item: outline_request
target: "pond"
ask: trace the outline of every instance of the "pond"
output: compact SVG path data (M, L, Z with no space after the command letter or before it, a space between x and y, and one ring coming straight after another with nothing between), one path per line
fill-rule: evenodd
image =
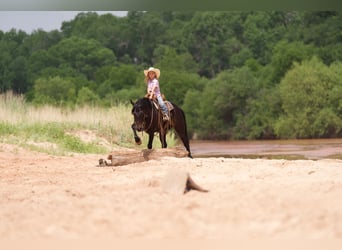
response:
M247 141L210 141L192 140L190 143L191 150L194 157L229 157L252 158L286 159L321 159L325 158L336 159L342 159L342 138L336 139L318 139L284 140L269 140Z

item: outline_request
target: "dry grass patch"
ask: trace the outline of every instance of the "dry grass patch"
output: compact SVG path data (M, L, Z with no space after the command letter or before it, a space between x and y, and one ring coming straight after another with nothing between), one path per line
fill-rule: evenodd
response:
M11 93L0 94L0 133L2 142L17 144L28 147L32 149L55 154L64 154L65 152L96 153L106 153L114 148L121 147L135 147L131 126L133 119L130 105L119 104L110 108L90 106L84 106L75 108L57 107L49 105L37 106L27 103L22 95L14 95ZM173 133L168 136L168 143L171 147L175 145L175 138ZM147 135L144 133L142 137L144 146L138 148L146 147L147 141ZM157 148L161 146L157 137L153 146ZM52 148L45 145L54 145Z

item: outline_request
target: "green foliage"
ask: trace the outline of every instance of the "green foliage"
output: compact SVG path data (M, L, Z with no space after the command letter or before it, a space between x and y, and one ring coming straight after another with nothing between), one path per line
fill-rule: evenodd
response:
M155 65L160 68L163 69L192 73L198 71L198 65L193 59L190 53L177 53L176 49L169 47L170 46L161 45L154 50L154 57L156 61Z
M26 73L27 54L22 49L23 44L26 38L27 38L27 34L21 31L12 30L2 35L0 42L0 91L5 92L11 90L18 93L26 92L29 86L27 86L26 81L27 76Z
M185 111L186 115L186 119L188 131L189 135L193 136L193 135L198 128L198 127L201 123L201 122L199 118L200 114L200 109L198 105L200 104L201 98L201 92L202 91L190 89L192 90L187 91L184 99L183 110Z
M52 46L48 51L48 56L50 60L50 65L58 68L64 65L67 65L76 70L80 73L85 75L89 79L94 79L94 75L96 67L99 67L112 64L116 61L116 57L112 51L104 47L98 42L92 39L85 39L77 37L71 37L64 39L56 45Z
M109 92L116 91L124 88L128 88L132 87L135 83L138 76L138 74L136 68L132 65L128 65L122 64L116 67L112 67L108 68L107 73L105 78L107 78L101 83L106 85L107 86L106 91ZM109 87L110 89L107 88Z
M260 139L275 139L274 124L278 118L278 114L281 113L281 103L278 88L266 89L266 88L257 92L257 97L249 100L246 105L246 110L245 114L239 114L236 126L234 130L234 138Z
M121 64L116 67L109 67L101 68L97 73L98 79L102 78L104 80L98 80L103 82L97 86L96 91L104 104L108 105L112 103L123 102L127 102L131 99L134 99L142 96L145 92L143 80L143 75L140 71L140 74L138 73L136 67L133 65Z
M217 139L238 138L247 136L244 127L237 127L237 124L243 124L239 120L243 118L247 112L247 102L254 97L257 89L257 84L252 72L246 66L244 68L221 72L216 79L207 83L202 93L194 92L186 96L184 107L189 115L194 115L199 122L195 122L190 118L191 129L195 126L198 128L197 134L199 138L208 139Z
M185 29L186 33L188 50L199 65L202 73L204 76L213 77L222 70L223 70L229 67L229 60L227 60L231 55L231 40L234 36L234 31L230 28L235 21L235 17L236 13L230 12L196 12L195 14Z
M273 75L273 81L278 83L285 74L292 66L294 62L299 62L310 59L314 55L316 54L314 46L310 45L306 45L302 42L294 42L290 43L286 41L282 40L276 44L273 50L273 55L271 60L271 64L274 70Z
M339 111L339 104L342 94L342 81L340 75L336 72L334 67L329 67L325 65L315 57L309 61L305 61L301 64L295 64L295 67L286 74L280 85L280 93L282 101L282 107L285 113L280 118L276 125L275 129L278 136L285 138L315 138L340 136L342 131L342 120Z
M110 14L100 15L94 12L79 13L73 20L64 22L61 29L48 32L37 30L29 34L14 29L8 32L0 32L0 92L23 93L28 101L38 104L46 104L74 106L96 105L109 106L119 103L126 103L131 99L137 99L145 94L146 87L142 70L152 66L161 68L160 88L168 99L185 109L191 133L199 138L224 139L251 139L331 137L341 136L340 122L342 115L341 86L338 79L342 79L341 71L342 49L342 11L129 11L126 17L117 17ZM316 63L309 61L315 55Z
M257 58L260 63L264 65L270 61L271 55L271 50L274 45L277 41L281 39L286 27L281 21L280 17L281 13L275 12L264 12L258 11L247 17L244 23L244 37L255 58Z
M92 91L87 87L83 87L79 90L77 100L77 104L82 105L87 105L91 104L94 105L98 103L99 103L99 97Z
M63 105L75 98L75 87L72 81L57 76L57 77L48 78L48 79L44 78L40 78L36 80L34 86L34 90L35 96L33 102L40 104L45 103L59 105Z
M226 132L224 128L225 126L221 119L217 119L217 111L212 105L215 100L216 96L215 87L207 85L206 86L203 91L194 90L187 93L185 100L184 109L187 115L186 119L188 123L189 131L195 138L202 139L224 139L226 135L225 134Z
M245 138L247 135L245 130L245 126L236 126L243 123L238 121L243 118L247 113L248 102L254 98L258 89L257 83L253 73L249 68L245 67L223 72L214 80L219 82L216 91L216 98L214 102L214 107L217 111L218 117L223 120L226 124L234 129L234 134L227 134L227 138L232 137L238 139Z
M309 11L303 13L303 21L306 28L303 33L303 38L304 42L308 43L312 43L318 47L325 46L325 45L341 43L342 33L341 35L342 22L341 24L342 18L342 12L330 11L319 11L307 12Z
M159 81L161 90L165 95L167 99L179 105L183 105L184 99L186 94L189 89L198 89L202 87L202 82L198 75L193 73L189 73L182 71L164 70L161 77Z

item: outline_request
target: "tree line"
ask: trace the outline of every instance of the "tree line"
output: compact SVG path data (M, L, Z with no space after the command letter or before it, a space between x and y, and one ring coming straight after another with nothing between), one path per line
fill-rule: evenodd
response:
M167 99L182 107L186 113L190 135L200 139L265 139L288 138L329 138L342 136L342 12L334 11L185 11L129 11L126 17L117 17L110 14L100 15L95 12L79 13L73 20L62 23L60 30L46 31L39 29L28 34L20 30L0 31L0 92L12 91L18 94L24 94L27 101L37 105L48 104L72 107L83 105L99 105L107 107L119 103L127 103L144 95L146 88L142 71L151 65L161 69L160 86Z

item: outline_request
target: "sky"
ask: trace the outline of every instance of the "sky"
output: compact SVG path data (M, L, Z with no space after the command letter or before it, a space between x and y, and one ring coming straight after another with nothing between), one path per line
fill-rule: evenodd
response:
M82 11L0 11L0 29L4 32L8 32L13 28L18 30L22 30L30 34L33 30L41 29L48 32L56 29L60 30L63 21L69 21L75 18L76 15ZM117 16L125 16L128 11L95 11L101 15L106 13L110 13Z

